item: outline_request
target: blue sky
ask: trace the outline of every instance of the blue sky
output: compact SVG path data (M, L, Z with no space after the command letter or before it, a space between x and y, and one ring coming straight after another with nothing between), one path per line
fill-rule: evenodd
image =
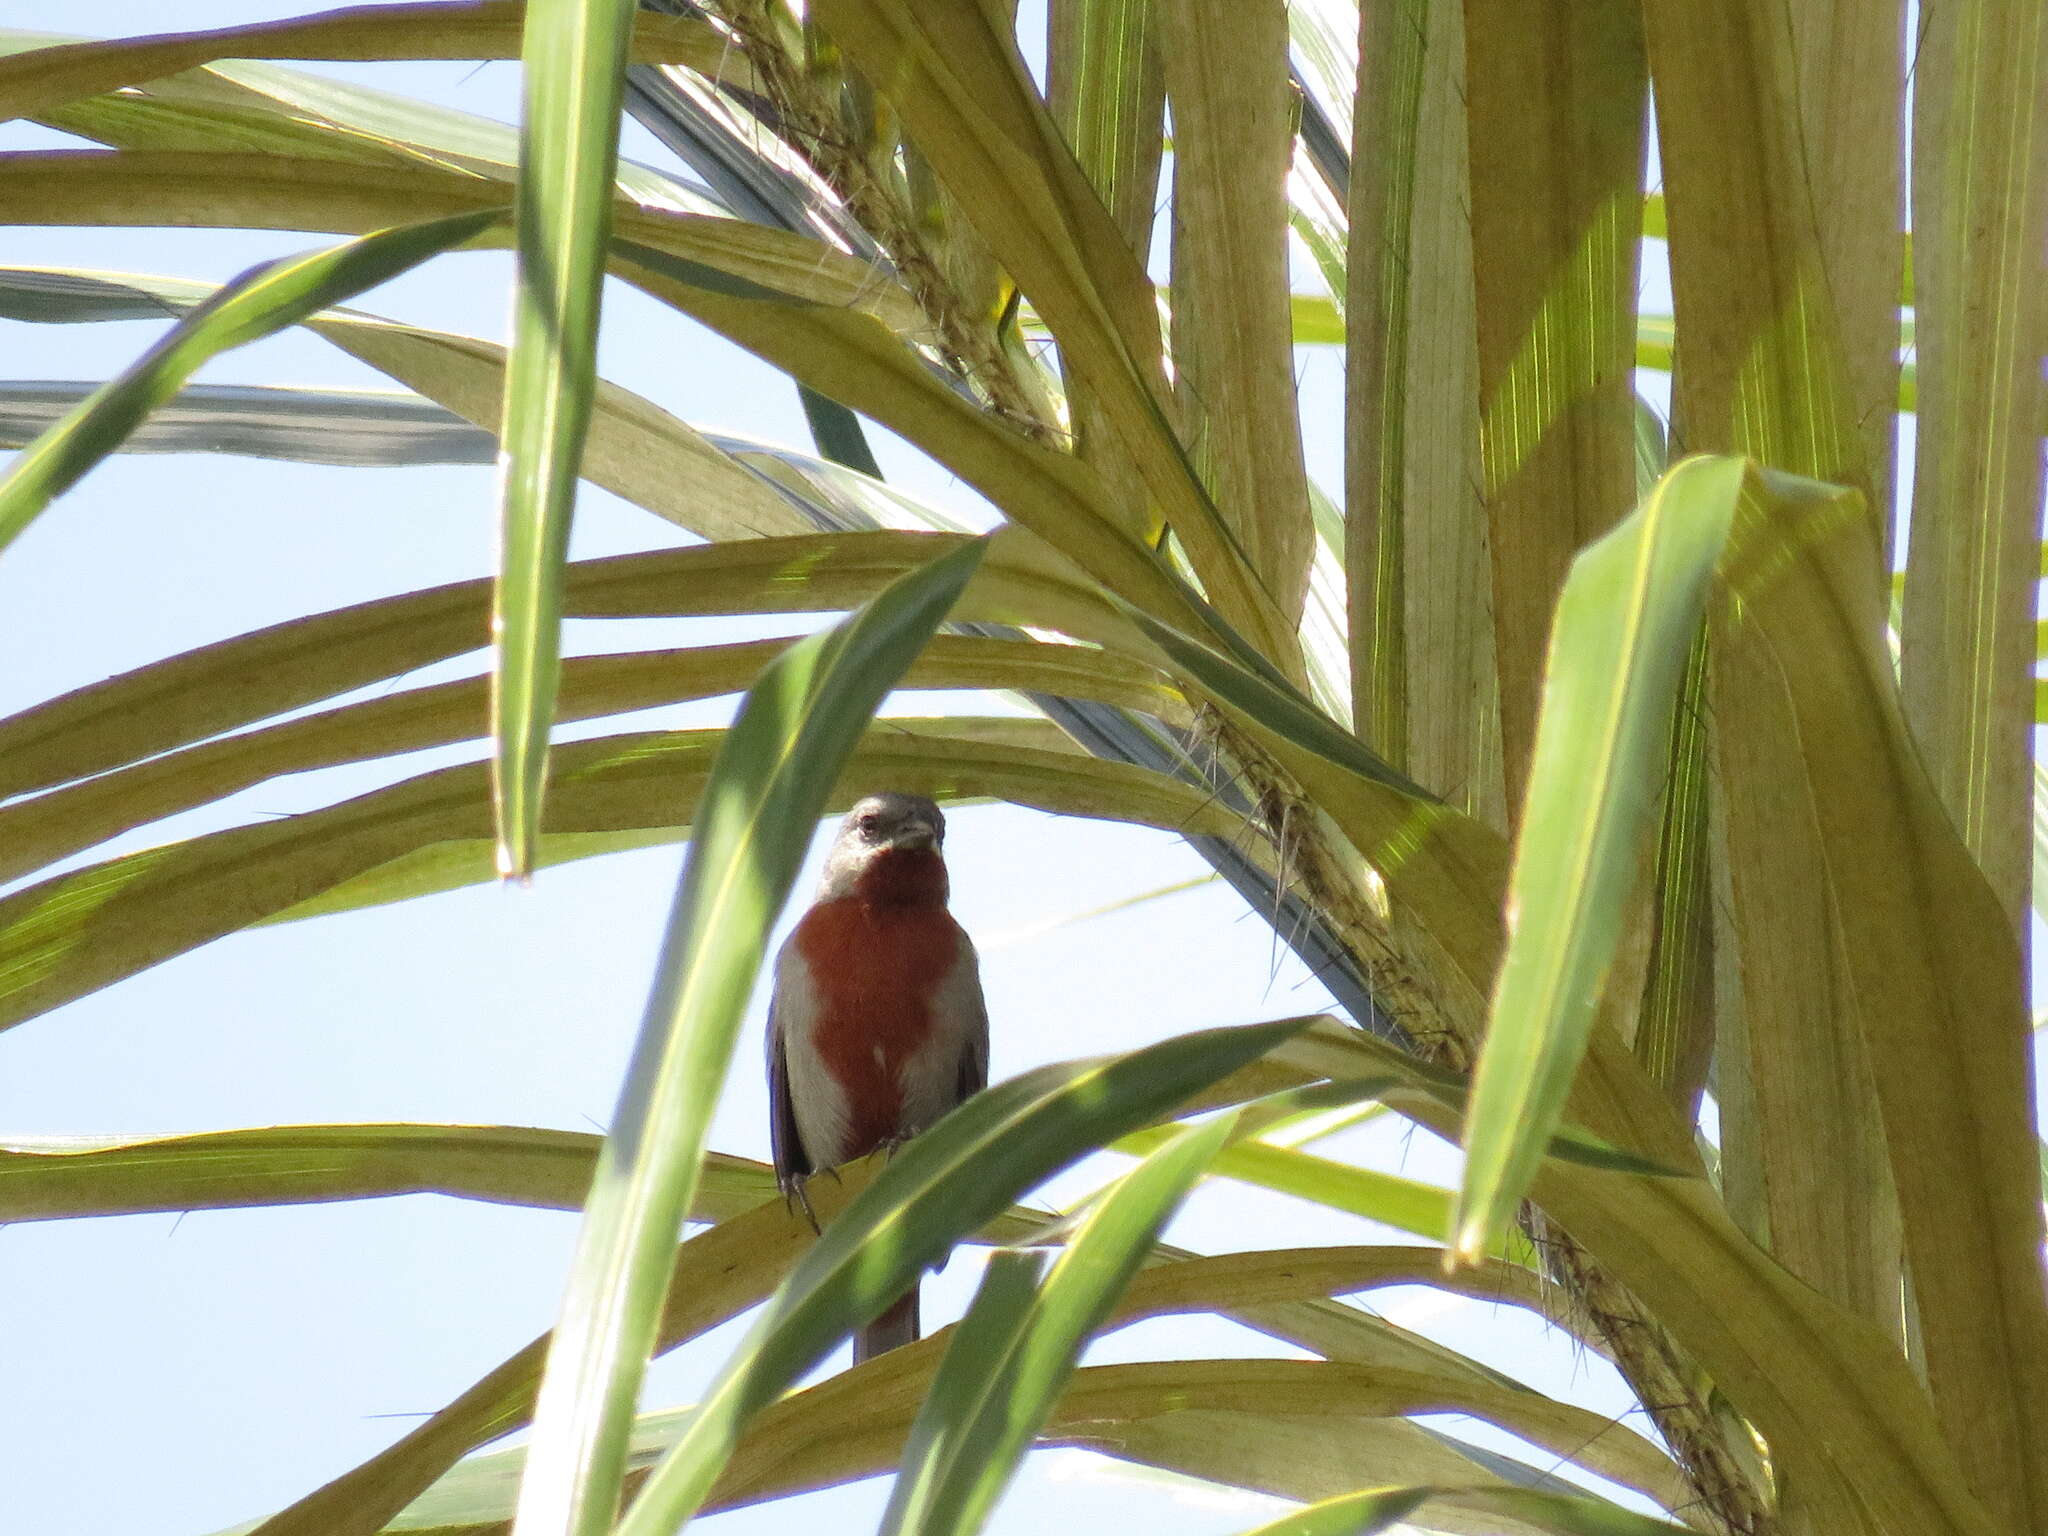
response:
M7 1536L199 1535L286 1503L385 1444L552 1321L574 1218L416 1197L348 1205L14 1226L0 1233L0 1314L11 1319L0 1429ZM279 1123L410 1120L600 1128L610 1109L681 855L660 849L548 871L528 890L485 889L229 938L36 1020L0 1038L0 1134L167 1132ZM493 479L486 469L341 470L249 459L136 455L101 466L0 560L0 713L187 648L312 611L490 571ZM952 818L956 911L983 946L997 1077L1051 1060L1137 1045L1194 1027L1312 1011L1329 998L1227 889L1214 884L1080 923L1058 921L1205 872L1194 853L1165 833L986 806ZM806 445L793 391L778 374L617 285L608 294L602 369L689 421ZM1196 1535L1241 1529L1281 1506L1064 1451L1038 1454L991 1528L1021 1534L1056 1518L1086 1532L1157 1519ZM316 237L247 232L8 229L4 260L224 280L253 262L320 243ZM1605 1367L1514 1314L1425 1292L1390 1292L1370 1304L1546 1388L1615 1413L1627 1402ZM1173 1238L1197 1249L1325 1243L1382 1235L1368 1225L1279 1198L1210 1186L1175 1226ZM371 311L502 339L509 262L498 254L448 257L363 299ZM115 34L283 17L302 7L256 0L11 1L9 26ZM274 782L105 850L313 807L475 751L472 747ZM102 380L148 343L152 324L45 327L0 322L7 378ZM516 113L516 65L304 66L510 120ZM200 377L213 382L389 387L311 335L292 333L218 359ZM1100 1346L1096 1360L1289 1351L1220 1320L1146 1323ZM714 1519L721 1534L862 1526L887 1495L881 1481ZM572 624L571 650L623 649L794 631L783 621ZM574 536L578 557L669 546L674 528L586 486ZM1310 467L1327 486L1341 484L1338 358L1331 350L1301 358ZM756 1009L712 1137L720 1150L767 1155ZM1348 1138L1345 1151L1422 1177L1447 1178L1452 1157L1422 1134L1387 1125ZM877 432L891 480L971 519L990 515L944 472ZM685 1403L721 1359L729 1328L662 1362L649 1381L649 1405ZM956 1312L976 1270L965 1256L929 1287L928 1318ZM907 695L892 713L1003 707L971 696ZM725 702L650 713L627 728L718 720ZM55 145L62 137L20 123L0 128L0 149ZM660 165L665 152L630 128L626 152ZM477 670L472 657L406 681Z

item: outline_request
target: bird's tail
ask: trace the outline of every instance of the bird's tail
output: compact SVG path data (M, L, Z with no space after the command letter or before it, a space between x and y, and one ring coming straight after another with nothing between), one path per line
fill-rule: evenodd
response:
M919 1290L914 1282L909 1290L855 1336L853 1362L856 1366L887 1351L917 1340L920 1336Z

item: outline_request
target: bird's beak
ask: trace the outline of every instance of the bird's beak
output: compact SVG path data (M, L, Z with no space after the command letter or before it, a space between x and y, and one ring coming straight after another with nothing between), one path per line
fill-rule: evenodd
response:
M937 845L937 837L931 828L916 825L903 828L890 839L890 847L895 850L910 851L934 850Z

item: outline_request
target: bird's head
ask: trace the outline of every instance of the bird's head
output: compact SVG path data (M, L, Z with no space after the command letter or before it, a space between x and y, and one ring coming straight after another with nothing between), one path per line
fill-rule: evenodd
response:
M827 900L858 896L865 901L887 903L946 901L947 879L941 853L946 821L937 803L923 796L886 791L865 797L850 808L827 859L819 899Z

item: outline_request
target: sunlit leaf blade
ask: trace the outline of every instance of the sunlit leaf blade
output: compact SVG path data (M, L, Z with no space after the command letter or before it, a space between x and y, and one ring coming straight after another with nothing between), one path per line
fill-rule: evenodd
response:
M0 807L0 880L11 880L151 821L210 803L279 776L386 757L482 737L487 733L487 680L481 677L383 695L192 746ZM947 634L905 674L905 689L1020 689L1072 698L1099 697L1173 719L1179 712L1164 685L1146 686L1144 670L1087 647ZM784 641L770 640L665 651L575 657L564 663L559 713L564 720L590 719L739 692L782 650ZM1044 727L1047 746L1063 740Z
M1443 804L1386 765L1281 682L1138 612L1130 614L1189 684L1260 729L1356 848L1384 878L1388 888L1433 935L1474 988L1487 986L1496 970L1501 939L1497 914L1507 882L1504 849L1489 828ZM1596 1070L1581 1075L1574 1092L1573 1117L1597 1139L1637 1151L1665 1169L1692 1168L1698 1159L1689 1130L1680 1123L1612 1031L1594 1032L1589 1045Z
M300 618L185 653L80 689L0 720L0 794L22 794L91 776L479 648L487 642L488 583L469 580ZM573 563L566 588L567 613L580 618L679 617L739 613L811 613L855 607L911 568L965 542L958 536L875 530L866 533L749 540ZM999 533L963 599L959 618L1054 628L1124 649L1142 650L1144 644L1087 593L1052 553Z
M307 1126L146 1139L59 1138L0 1147L0 1216L25 1219L390 1195L430 1188L459 1196L572 1209L581 1201L600 1141L594 1136L509 1127ZM1543 1311L1559 1304L1524 1271L1492 1266L1445 1277L1435 1250L1359 1248L1257 1252L1198 1259L1161 1247L1119 1303L1110 1325L1211 1307L1303 1347L1356 1362L1445 1370L1458 1356L1427 1357L1368 1313L1312 1299L1391 1285L1424 1284ZM262 1524L266 1536L369 1536L402 1507L408 1512L393 1529L430 1525L454 1509L478 1520L509 1519L523 1450L474 1458L436 1483L462 1453L528 1423L545 1349L545 1338L518 1351L402 1439ZM811 1240L811 1228L777 1198L771 1168L711 1153L700 1178L696 1215L725 1225L683 1245L657 1341L663 1351L765 1296ZM821 1218L830 1221L881 1169L871 1162L851 1166L810 1193ZM1403 1475L1469 1476L1472 1470L1412 1431ZM1012 1243L1034 1238L1049 1215L1012 1207L969 1240ZM656 1442L637 1434L633 1465L644 1469L675 1435ZM1325 1490L1311 1484L1297 1490L1308 1498Z
M1640 865L1643 830L1654 808L1672 709L1716 559L1721 551L1747 471L1742 461L1698 459L1672 470L1629 521L1578 557L1559 600L1545 673L1544 695L1509 895L1510 933L1471 1102L1454 1248L1462 1258L1484 1253L1508 1226L1562 1109L1593 1023Z
M1646 89L1642 8L1632 0L1591 0L1530 15L1511 0L1474 0L1465 6L1471 226L1476 298L1482 484L1492 570L1494 641L1505 782L1511 820L1524 804L1553 599L1578 551L1610 527L1633 502L1632 359Z
M1158 1360L1080 1369L1070 1377L1043 1429L1044 1443L1099 1445L1117 1455L1128 1428L1177 1413L1250 1413L1293 1421L1301 1453L1292 1468L1268 1465L1266 1486L1296 1492L1300 1465L1318 1451L1348 1442L1356 1451L1360 1421L1422 1413L1470 1413L1559 1454L1599 1460L1604 1473L1666 1505L1683 1501L1683 1488L1668 1457L1633 1431L1616 1431L1597 1415L1505 1381L1485 1379L1465 1368L1291 1359ZM932 1355L921 1349L893 1354L886 1368L840 1374L764 1409L715 1486L706 1507L734 1505L882 1471L907 1438ZM1204 1470L1198 1461L1190 1469L1234 1482L1233 1470ZM1218 1451L1212 1464L1239 1461L1229 1451ZM802 1461L788 1454L798 1444L812 1453Z
M994 255L1052 325L1066 361L1096 392L1149 491L1172 524L1216 608L1291 676L1298 668L1296 639L1198 480L1166 416L1157 316L1149 281L1064 142L1030 79L1006 18L995 9L922 0L820 0L811 14L892 102L921 151L967 208ZM1110 514L1115 527L1133 529L1127 510Z
M1712 832L1707 730L1705 637L1697 634L1671 721L1669 761L1648 898L1652 905L1645 982L1631 1047L1647 1073L1670 1094L1689 1124L1695 1122L1716 1050L1716 959L1720 919L1714 904Z
M1374 1169L1317 1157L1297 1150L1249 1142L1226 1148L1212 1164L1212 1174L1295 1196L1419 1236L1442 1240L1449 1236L1452 1192ZM1166 1132L1148 1129L1121 1140L1116 1149L1135 1155L1150 1152L1165 1144Z
M581 1207L602 1138L590 1134L528 1127L400 1123L283 1126L153 1137L81 1136L10 1138L0 1143L0 1221L42 1221L154 1211L217 1210L435 1193L524 1207L571 1210ZM772 1172L754 1161L713 1152L705 1158L693 1219L717 1222L751 1209L775 1195Z
M1163 155L1165 94L1158 38L1161 16L1146 0L1052 0L1047 9L1046 105L1068 146L1141 266L1148 260L1152 244ZM1138 509L1147 536L1160 532L1141 475L1098 394L1078 370L1063 365L1061 376L1076 455L1100 473L1124 505ZM1026 305L1019 310L1019 324L1031 335L1043 334L1037 315Z
M1828 918L1826 861L1815 846L1816 820L1804 786L1811 772L1809 727L1799 721L1777 657L1726 629L1711 649L1710 690L1698 700L1697 718L1710 724L1713 817L1717 827L1715 912L1722 981L1712 988L1716 1013L1715 1092L1722 1109L1721 1180L1731 1211L1788 1271L1898 1340L1905 1341L1903 1227L1870 1052L1836 927ZM1801 658L1803 671L1832 665L1818 652ZM1721 699L1742 701L1722 714Z
M221 352L278 331L327 306L345 300L479 234L502 218L494 209L380 231L330 249L268 263L249 272L179 322L123 373L93 393L19 456L0 480L0 550L10 543L49 504L116 447L160 403L172 397L197 368Z
M249 153L46 151L0 152L0 216L13 223L41 225L129 225L160 222L203 227L268 228L367 233L385 226L501 206L506 192L501 178L459 174L423 164L396 166ZM620 199L613 206L612 224L617 240L660 252L691 282L729 296L744 294L800 309L811 304L873 316L897 335L920 332L923 315L899 285L880 280L872 266L817 240L720 216L681 213ZM478 239L479 248L508 246L513 235L501 229Z
M1414 4L1361 5L1352 162L1347 187L1347 216L1355 227L1385 232L1351 247L1342 310L1333 300L1293 299L1294 341L1345 344L1345 530L1350 668L1356 732L1397 765L1407 758L1407 673L1402 510L1406 502L1406 453L1410 315L1415 274L1410 257L1416 184L1431 162L1418 155L1417 132L1424 97L1429 21L1426 7Z
M2013 925L1942 803L1927 762L1905 719L1888 642L1876 534L1846 494L1763 475L1744 509L1721 576L1729 601L1713 605L1713 711L1721 776L1750 771L1759 754L1798 766L1774 778L1799 814L1759 819L1730 798L1729 840L1795 898L1738 904L1743 939L1772 925L1827 923L1842 982L1815 1021L1860 1042L1875 1090L1863 1113L1877 1115L1903 1222L1906 1271L1912 1284L1916 1363L1969 1483L2006 1525L2024 1527L2048 1498L2048 1311L2042 1284L2043 1225L2028 1065L2030 1049L2023 966Z
M1373 209L1385 181L1413 175L1406 241L1389 252L1369 256L1366 238L1351 243L1348 311L1407 305L1406 345L1396 357L1381 353L1378 370L1394 374L1399 418L1383 417L1378 430L1398 435L1402 476L1393 481L1388 458L1352 447L1372 425L1354 412L1355 390L1373 390L1370 328L1347 353L1347 519L1359 536L1345 541L1354 662L1363 643L1389 664L1377 684L1355 676L1354 700L1377 691L1402 702L1402 747L1390 760L1494 829L1507 826L1499 711L1466 704L1498 694L1498 668L1491 625L1471 621L1473 606L1492 581L1479 453L1480 402L1469 200L1465 19L1463 6L1375 1L1372 41L1361 38L1358 69L1377 80L1398 63L1412 27L1421 50L1411 165L1394 158L1396 140L1383 136L1386 115L1398 113L1396 88L1360 86L1354 133L1360 136L1350 184L1353 228L1381 228ZM1378 726L1361 724L1370 742L1381 743ZM1402 283L1402 297L1385 294L1389 280Z
M1427 1489L1400 1487L1365 1491L1326 1500L1247 1532L1245 1536L1375 1536L1420 1507L1430 1497Z
M965 1436L982 1425L992 1390L1004 1380L1000 1367L1011 1360L1034 1313L1033 1304L1050 1257L1045 1248L1031 1247L992 1253L968 1311L950 1333L947 1354L931 1380L905 1446L881 1530L887 1536L909 1529L936 1529L946 1513L931 1503L943 1491L942 1477L963 1451L973 1455L979 1448L966 1443ZM1015 1461L1006 1458L1002 1468L1007 1475ZM906 1520L925 1523L906 1526Z
M232 386L191 385L125 442L124 451L170 448L258 452L330 462L492 463L501 419L505 348L482 338L415 326L349 309L327 309L300 322L340 350L418 391L426 399ZM728 437L718 446L644 397L600 379L582 464L583 477L679 526L710 539L811 532L815 525L793 504L802 486L773 489L722 448L745 440ZM49 324L157 317L201 304L217 289L211 284L137 274L0 268L0 315ZM16 414L6 386L0 386L0 421Z
M1142 264L1150 251L1162 155L1165 99L1157 32L1160 19L1143 0L1055 0L1048 6L1047 106L1079 164ZM1026 328L1037 325L1035 313L1022 316Z
M1281 5L1240 6L1233 0L1187 0L1160 9L1160 48L1174 122L1173 359L1182 435L1244 557L1291 624L1300 624L1314 545L1294 378L1288 281L1287 170L1293 150L1292 119L1299 99L1288 73L1287 18Z
M320 809L173 842L56 875L0 898L0 1029L20 1022L179 954L270 918L398 900L484 881L492 876L487 764L471 763L426 774ZM832 802L892 787L952 800L994 796L1059 814L1108 817L1212 837L1226 837L1241 824L1200 790L1151 771L1087 757L1044 721L997 718L885 722L858 744ZM547 835L568 840L567 857L680 839L692 822L722 731L625 734L566 744L560 751ZM618 842L577 843L586 834L623 834Z
M405 1513L468 1451L531 1423L551 1336L545 1334L517 1350L438 1411L362 1463L262 1521L238 1529L266 1536L372 1536L381 1529L405 1529L414 1524ZM664 1300L655 1323L654 1348L666 1351L759 1303L808 1245L811 1232L800 1216L773 1197L751 1203L675 1249ZM501 1532L512 1513L513 1484L507 1483L491 1519ZM825 1197L824 1209L835 1209L845 1195L835 1190ZM769 1170L758 1169L764 1183L773 1184Z
M653 1473L620 1526L621 1536L671 1532L698 1509L737 1443L747 1420L858 1325L875 1315L962 1233L978 1226L1020 1193L1085 1151L1133 1128L1279 1044L1300 1026L1290 1022L1192 1033L1119 1058L1039 1069L979 1094L907 1146L878 1180L830 1228L781 1290L714 1385L681 1442Z
M539 831L559 665L562 585L576 487L592 404L606 247L610 235L622 85L634 0L529 0L523 44L523 128L516 214L518 251L512 347L507 361L501 448L500 567L492 620L494 787L500 872L513 878L530 875Z
M1050 1429L1048 1440L1217 1484L1310 1500L1339 1494L1356 1479L1359 1460L1405 1480L1462 1488L1534 1485L1558 1493L1572 1490L1536 1468L1393 1417L1360 1417L1358 1410L1390 1414L1418 1396L1387 1389L1373 1395L1317 1396L1315 1380L1268 1380L1262 1366L1303 1362L1246 1362L1235 1380L1213 1367L1191 1383L1171 1366L1090 1371ZM885 1398L891 1435L903 1432L919 1381L901 1351L857 1383L834 1380L768 1411L760 1422L768 1465L759 1476L723 1487L709 1501L708 1512L751 1505L886 1472L894 1454L877 1448L875 1398ZM383 1529L396 1536L502 1536L527 1450L516 1445L466 1457ZM630 1466L643 1474L683 1435L694 1409L649 1413L638 1419ZM1502 1512L1476 1520L1446 1506L1432 1528L1478 1536L1545 1536L1544 1529ZM261 1536L370 1536L347 1505L332 1503L339 1516L330 1524L281 1524ZM774 1429L804 1438L808 1456L775 1455ZM1194 1407L1189 1385L1217 1406ZM245 1536L261 1527L245 1524L219 1536ZM1248 1411L1247 1398L1271 1405L1273 1411Z
M908 437L1105 586L1199 631L1212 623L1163 561L1130 531L1106 487L1071 455L1034 440L962 398L903 337L923 323L899 286L877 283L873 269L821 243L726 219L693 218L622 208L616 214L614 252L631 281L804 382ZM160 209L167 221L289 228L361 221L370 210L394 214L471 206L498 188L474 178L251 155L112 155L58 151L0 155L0 217L43 224L131 223ZM1192 488L1183 464L1172 472Z
M1912 215L1922 273L1933 277L1916 308L1919 412L1901 633L1901 674L1910 720L1945 804L2013 921L2025 926L2030 874L2027 839L2035 733L2030 691L2037 601L2032 546L2040 537L2044 488L2042 425L2048 402L2048 273L2043 266L2042 229L2048 226L2048 19L2037 5L2006 2L1967 12L1929 11L1914 55ZM2033 1519L2048 1522L2048 1455L2036 1462Z
M608 1529L616 1511L634 1405L709 1121L768 939L840 768L880 702L949 611L987 547L978 540L905 577L840 625L791 646L751 690L719 753L683 874L643 1027L596 1174L536 1413L535 1441L515 1526L524 1536L550 1532L587 1536Z
M418 396L403 392L188 383L177 395L161 405L117 446L121 453L224 453L350 467L489 464L496 454L494 437ZM100 387L87 381L0 383L0 449L21 449Z
M1521 1489L1422 1487L1379 1488L1330 1499L1247 1532L1244 1536L1376 1536L1431 1502L1516 1517L1535 1529L1561 1536L1679 1536L1690 1528L1626 1511L1604 1500Z
M1676 323L1684 335L1684 360L1674 380L1674 405L1688 449L1745 454L1776 469L1852 487L1869 498L1870 484L1837 314L1830 299L1809 180L1820 172L1802 156L1801 91L1785 29L1762 27L1738 7L1698 6L1688 0L1647 0L1642 17L1654 92Z
M353 161L367 165L455 170L510 184L517 177L519 130L496 120L320 74L240 59L155 81L141 88L71 103L44 114L44 123L116 149L244 152L258 148L284 156ZM641 207L691 213L726 213L723 204L682 179L621 159L617 175L618 191Z
M338 134L311 117L280 114L261 98L236 91L224 78L223 69L258 70L266 65L215 66L197 80L179 79L63 105L49 111L40 121L50 128L107 148L129 150L218 151L352 163L363 167L384 168L423 160L426 150L407 153L395 144L352 134Z
M1939 70L1927 34L1935 22L1910 23L1908 0L1832 0L1829 5L1794 12L1785 33L1795 57L1802 179L1809 189L1830 304L1838 319L1849 392L1870 475L1871 508L1880 511L1880 542L1889 564L1901 377L1900 299L1907 235L1904 203L1909 104L1928 100L1931 77ZM1916 212L1910 222L1926 228L1926 218Z
M1927 1530L1987 1536L1999 1529L1970 1492L1904 1357L1881 1333L1788 1274L1737 1230L1718 1192L1702 1177L1620 1177L1554 1158L1543 1165L1532 1192L1544 1211L1587 1244L1701 1362L1817 1505L1839 1520L1836 1529L1907 1536ZM1461 1116L1443 1090L1449 1079L1362 1033L1314 1024L1277 1055L1313 1075L1392 1069L1416 1084L1415 1091L1391 1096L1397 1108L1446 1137L1456 1136ZM1730 1316L1745 1319L1740 1334L1727 1327Z
M615 248L636 283L809 386L918 441L924 449L1112 591L1200 629L1200 607L1159 557L1136 537L1104 484L1072 456L1035 440L973 406L938 377L898 336L861 314L790 302L780 294L735 284L671 253L622 239Z
M42 114L60 103L150 81L221 59L385 60L517 58L525 0L434 0L430 3L353 6L274 22L106 41L50 40L50 46L0 62L0 120ZM682 63L713 72L729 62L726 41L703 23L642 14L634 26L633 55L638 61Z
M1175 1208L1234 1129L1234 1115L1225 1114L1182 1131L1116 1182L1091 1210L1039 1287L1035 1287L1036 1259L998 1254L937 1375L911 1433L881 1529L888 1536L970 1536L981 1528L1055 1401L1089 1336L1104 1322Z

